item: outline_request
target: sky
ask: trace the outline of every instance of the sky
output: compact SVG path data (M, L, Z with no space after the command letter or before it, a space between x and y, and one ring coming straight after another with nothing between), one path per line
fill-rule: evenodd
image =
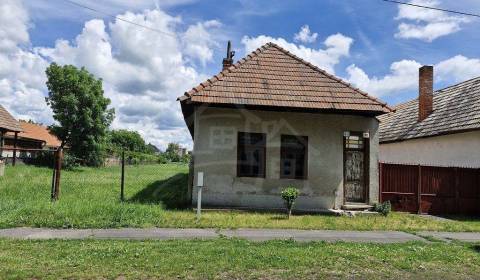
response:
M44 100L47 94L45 70L50 63L69 64L84 68L103 80L104 91L117 115L111 128L136 130L148 141L163 150L170 141L192 148L192 140L184 123L177 97L220 71L228 40L232 41L236 61L267 42L273 42L391 105L410 100L418 96L418 68L422 65L434 65L434 88L439 89L480 75L480 18L471 17L389 3L379 0L290 0L279 1L247 0L214 1L210 0L70 0L101 12L100 13L74 5L68 0L0 0L0 103L18 119L28 119L48 125L54 122L51 111ZM412 0L411 3L480 14L480 0ZM143 28L118 19L119 18L150 28Z

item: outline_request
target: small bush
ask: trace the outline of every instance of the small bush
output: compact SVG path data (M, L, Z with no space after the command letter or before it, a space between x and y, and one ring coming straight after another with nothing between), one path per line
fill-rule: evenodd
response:
M386 201L382 203L375 203L374 206L374 211L375 211L382 214L382 215L387 216L391 211L391 205L390 201Z
M38 153L37 151L33 157L24 159L24 163L34 165L38 166L53 167L54 161L54 152L48 151L39 151Z
M64 154L62 162L62 168L66 170L72 170L76 168L80 167L80 159L74 156L70 153L68 152L64 152Z
M300 193L298 189L293 186L289 186L282 191L281 194L282 199L285 201L288 213L288 218L290 218L292 211L294 205L296 200L298 197L299 193Z

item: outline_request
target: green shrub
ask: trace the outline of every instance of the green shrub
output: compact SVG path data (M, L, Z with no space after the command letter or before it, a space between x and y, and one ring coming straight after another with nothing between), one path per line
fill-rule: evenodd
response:
M54 152L48 151L44 150L46 151L40 151L36 152L34 156L31 158L27 158L23 161L27 164L35 165L38 166L53 167L54 161L54 156L55 156Z
M53 168L56 154L56 152L52 151L44 150L46 151L39 151L31 158L24 159L25 164L29 164L39 166L43 166ZM64 150L64 155L62 163L62 169L71 170L80 166L81 160L72 155L68 150Z
M284 189L281 193L281 196L284 201L285 201L288 213L288 218L290 218L292 211L294 205L296 200L298 197L299 193L300 193L298 189L293 186L288 186L288 187Z
M80 167L80 159L76 157L67 151L65 151L62 163L62 169L68 170L72 170L76 168Z
M390 201L386 201L382 203L375 203L374 206L374 211L375 211L382 214L382 215L387 216L391 211L391 205Z

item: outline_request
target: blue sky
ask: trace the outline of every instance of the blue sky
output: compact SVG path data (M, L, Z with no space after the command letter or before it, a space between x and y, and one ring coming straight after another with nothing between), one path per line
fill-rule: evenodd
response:
M139 130L147 140L161 147L172 140L190 147L191 141L174 98L192 86L220 70L227 40L232 40L237 60L266 41L273 41L326 70L393 105L417 97L417 68L423 64L435 65L435 88L440 88L480 75L479 19L387 3L379 0L259 1L237 0L233 1L157 0L107 0L103 1L74 0L79 3L174 35L168 36L146 29L140 28L76 6L63 0L4 0L0 6L0 40L0 60L6 62L0 69L0 103L8 108L17 118L32 119L48 124L52 122L51 113L42 100L46 93L43 70L51 62L83 66L104 80L105 91L118 113L113 127ZM480 13L480 0L413 0L414 3L464 11Z

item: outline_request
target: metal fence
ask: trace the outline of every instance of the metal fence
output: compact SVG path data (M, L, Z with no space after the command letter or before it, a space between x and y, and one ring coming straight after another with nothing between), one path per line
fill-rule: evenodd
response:
M16 180L15 176L28 177L28 180L34 181L36 186L51 189L51 200L61 200L64 196L92 199L99 195L109 199L117 199L121 201L148 204L161 204L167 208L183 208L189 205L191 198L189 184L189 167L184 163L167 163L151 160L139 160L134 153L130 154L126 152L108 158L117 158L106 165L98 167L84 167L80 166L66 167L61 164L68 161L62 149L57 151L33 149L15 149L16 157L13 157L13 148L4 148L3 161L9 166L4 175L12 182ZM42 174L42 176L30 178L31 174ZM29 172L39 167L39 173ZM44 199L50 199L46 195Z
M422 213L446 215L450 214L473 215L477 216L480 215L480 169L472 168L444 167L379 163L380 187L380 201L391 201L394 210L416 213Z
M0 168L4 169L7 164L14 166L18 164L24 164L38 166L48 167L52 169L51 190L51 200L57 200L59 196L60 183L63 155L63 149L54 150L36 149L12 148L2 147L0 155L1 164ZM2 176L5 171L2 170Z

